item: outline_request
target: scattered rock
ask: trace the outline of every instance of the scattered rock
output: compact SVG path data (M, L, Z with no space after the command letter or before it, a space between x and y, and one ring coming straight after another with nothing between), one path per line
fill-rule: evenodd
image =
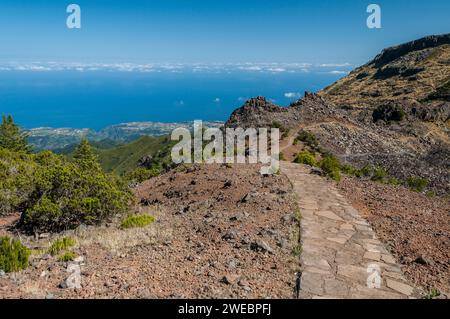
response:
M232 230L230 231L229 231L224 235L222 237L223 240L228 241L235 240L237 237L238 236L236 231Z
M226 284L228 285L232 285L236 283L239 279L240 277L239 275L229 274L227 275L225 275L221 280L221 282Z
M230 188L233 184L231 180L226 180L224 184L223 188Z
M273 249L264 241L260 239L258 239L250 244L250 248L255 251L273 253Z

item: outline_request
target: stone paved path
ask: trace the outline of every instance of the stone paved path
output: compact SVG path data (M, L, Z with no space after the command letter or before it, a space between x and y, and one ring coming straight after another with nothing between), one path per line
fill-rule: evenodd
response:
M372 299L381 298L409 298L417 296L417 290L406 281L399 266L391 255L377 238L371 227L366 221L347 201L338 191L331 182L322 177L310 173L310 167L286 162L281 162L281 171L287 175L293 185L298 198L298 203L302 217L301 224L302 248L301 260L302 270L300 290L300 298L368 298ZM370 286L376 286L379 281L379 288L368 288L368 278Z

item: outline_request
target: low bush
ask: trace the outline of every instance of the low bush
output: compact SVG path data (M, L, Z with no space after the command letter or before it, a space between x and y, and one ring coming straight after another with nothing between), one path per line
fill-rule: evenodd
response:
M387 175L387 173L385 169L381 167L378 166L373 168L372 173L371 179L372 181L383 182L385 178Z
M21 223L23 227L32 231L58 231L75 228L81 224L97 224L127 210L131 196L122 180L116 176L104 173L98 164L94 156L89 155L85 145L80 149L74 162L68 162L62 158L50 152L37 155L35 159L39 166L34 173L33 179L34 187L28 197L20 206L22 213Z
M58 257L58 261L65 262L73 261L77 256L74 252L69 252L71 251L67 252Z
M428 185L428 181L426 179L419 177L409 177L406 181L407 186L411 189L417 192L423 192Z
M0 215L7 215L14 212L28 199L34 188L34 176L37 166L33 160L33 156L22 152L14 152L0 147Z
M0 270L3 270L5 272L15 272L26 269L29 265L28 260L31 252L28 248L21 244L20 240L13 239L9 237L0 237Z
M144 167L140 167L126 174L125 173L124 178L128 183L132 184L141 183L153 177L160 175L160 170L156 169L157 168L148 169Z
M341 176L340 169L341 166L338 159L335 157L331 155L326 155L319 163L319 167L323 170L325 174L334 180L338 182L341 180Z
M117 176L105 173L101 168L96 155L87 141L83 140L74 152L72 161L48 151L37 154L30 154L25 138L10 117L3 117L3 122L0 127L0 215L16 212L21 212L20 226L30 232L37 232L60 231L74 228L82 224L97 224L117 214L126 212L132 196L123 180Z
M317 162L313 154L305 150L299 153L298 154L294 160L295 163L301 164L305 164L311 166L317 166Z
M133 215L129 214L126 218L122 220L121 224L121 228L127 229L130 228L138 228L147 226L151 224L156 220L153 216L144 214L145 215Z
M73 238L69 237L63 237L54 241L48 249L48 253L52 255L56 255L63 251L68 249L76 245L76 241Z
M393 122L398 122L402 121L405 117L406 114L400 106L393 104L389 103L391 104L386 104L378 106L373 112L372 116L374 122L378 122L378 121L382 120L388 123Z
M298 142L299 141L303 142L310 147L315 150L319 147L319 143L315 135L310 132L302 130L298 135L295 140Z
M358 170L349 164L346 164L341 166L341 170L344 174L349 175L356 175L356 174Z

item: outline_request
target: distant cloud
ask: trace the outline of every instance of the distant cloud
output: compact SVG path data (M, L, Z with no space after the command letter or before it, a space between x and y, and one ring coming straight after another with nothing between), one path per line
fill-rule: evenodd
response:
M298 92L288 92L284 94L285 97L291 99L295 98L297 99L301 97L301 94Z
M285 68L281 68L277 67L279 68L268 68L267 71L272 72L278 73L281 72L286 72L286 69Z
M238 67L239 70L252 71L262 71L263 69L262 67L258 66L242 66Z
M93 72L97 71L116 72L136 72L145 73L154 72L158 73L167 72L173 73L194 72L215 73L248 72L271 73L305 73L314 72L321 73L330 71L336 74L344 72L352 65L348 63L321 64L299 63L216 63L206 64L196 63L192 64L172 63L163 63L159 64L153 63L144 63L140 64L136 63L74 63L52 62L37 62L27 63L14 62L10 63L0 63L0 71L24 71L33 72L56 71Z
M348 67L352 65L349 63L329 63L327 64L319 64L319 67Z
M339 74L345 75L343 74L347 74L350 72L344 71L334 70L329 72L330 74L334 74L341 75Z

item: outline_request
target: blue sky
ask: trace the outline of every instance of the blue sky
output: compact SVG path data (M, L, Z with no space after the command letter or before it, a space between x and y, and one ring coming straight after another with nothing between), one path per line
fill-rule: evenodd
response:
M67 15L65 8L72 2L57 0L2 0L0 4L0 61L44 61L113 63L118 62L147 63L206 63L269 62L290 63L297 62L320 63L344 63L359 64L364 63L385 47L415 39L429 34L450 33L450 0L374 0L370 1L354 0L271 0L105 0L71 0L82 7L82 30L68 30L65 24ZM371 2L381 5L383 27L380 31L366 28L366 8Z

